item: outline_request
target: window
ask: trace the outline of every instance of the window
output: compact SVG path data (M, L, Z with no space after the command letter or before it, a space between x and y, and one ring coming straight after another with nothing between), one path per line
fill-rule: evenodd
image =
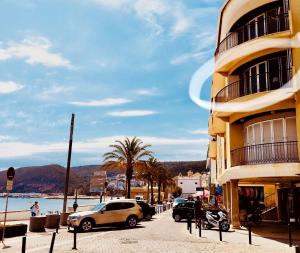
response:
M134 207L134 203L126 202L118 202L116 203L109 203L106 207L106 211L112 211L126 209Z
M180 182L180 184L183 184L183 182Z
M197 182L194 183L197 184Z

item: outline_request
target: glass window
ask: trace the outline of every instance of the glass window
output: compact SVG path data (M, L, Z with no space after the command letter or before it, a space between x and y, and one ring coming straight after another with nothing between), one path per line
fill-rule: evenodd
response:
M92 211L99 211L103 208L105 207L105 203L102 203L98 204L94 207L91 209L89 210Z

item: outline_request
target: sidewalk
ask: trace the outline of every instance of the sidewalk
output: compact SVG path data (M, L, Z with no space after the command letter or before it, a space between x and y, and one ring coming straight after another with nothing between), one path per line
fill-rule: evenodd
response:
M202 238L198 238L198 230L195 230L195 226L193 223L193 234L189 234L187 230L186 222L175 223L171 217L171 210L156 215L152 222L142 222L136 229L104 228L100 228L90 233L79 233L77 239L77 252L88 253L99 253L103 252L108 253L142 253L166 252L179 253L185 252L192 253L197 253L201 252L210 253L271 253L294 253L295 249L290 248L284 244L257 236L253 237L253 245L248 245L247 232L242 230L233 232L223 233L223 242L219 242L218 231L203 231ZM35 252L42 253L48 253L50 245L52 234L54 230L47 230L47 232L41 233L28 233L27 238L27 253ZM73 233L67 232L67 228L61 228L56 238L53 253L72 252L73 240ZM1 251L1 253L17 253L21 252L21 237L6 239L6 244L13 247Z

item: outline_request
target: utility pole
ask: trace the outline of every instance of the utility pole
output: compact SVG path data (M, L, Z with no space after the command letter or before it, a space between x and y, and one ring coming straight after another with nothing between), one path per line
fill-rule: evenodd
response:
M71 123L70 132L69 143L68 158L67 163L67 167L65 179L64 195L63 208L63 213L67 212L66 211L67 205L67 198L69 182L69 178L71 162L72 148L73 139L74 121L75 115L74 113L72 114Z

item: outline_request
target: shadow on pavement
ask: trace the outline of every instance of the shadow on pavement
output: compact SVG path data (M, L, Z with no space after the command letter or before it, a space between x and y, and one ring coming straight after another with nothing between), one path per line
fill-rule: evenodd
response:
M114 227L97 227L93 229L93 230L89 232L77 231L77 233L88 233L103 232L114 231L131 230L143 228L145 228L145 226L139 225L138 225L134 228L128 228L124 226ZM67 232L71 233L74 233L74 230L72 229Z

